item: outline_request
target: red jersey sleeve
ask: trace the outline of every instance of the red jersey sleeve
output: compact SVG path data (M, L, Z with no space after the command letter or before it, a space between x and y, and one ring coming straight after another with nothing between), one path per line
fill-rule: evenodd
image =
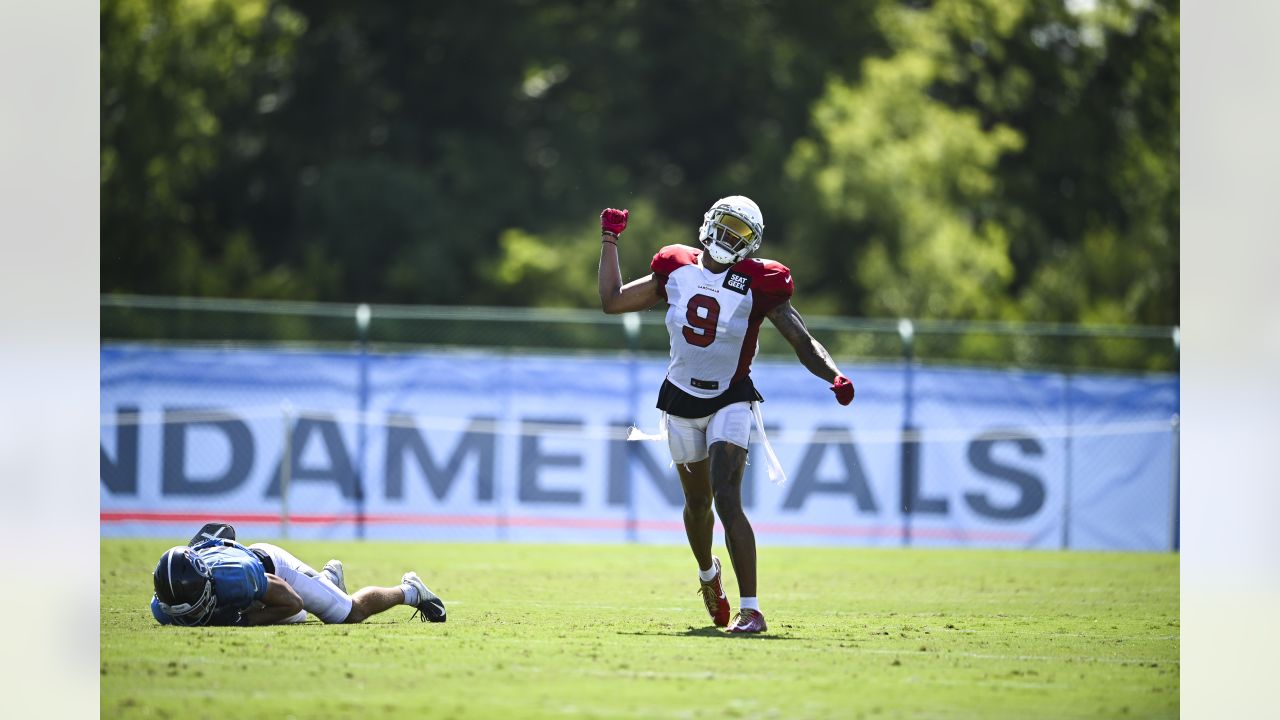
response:
M755 311L763 314L789 300L793 294L794 285L790 270L785 265L771 260L750 260L750 273L752 277L751 289L755 295Z
M657 275L667 277L679 267L697 263L700 251L692 247L681 245L671 245L662 248L654 257L651 263L651 270Z
M659 291L666 299L665 281L680 266L697 264L700 251L692 247L681 245L669 245L661 249L654 257L651 263L651 270L660 281Z

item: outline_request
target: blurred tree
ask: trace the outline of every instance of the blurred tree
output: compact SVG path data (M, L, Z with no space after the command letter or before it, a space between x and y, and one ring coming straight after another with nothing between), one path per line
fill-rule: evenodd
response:
M495 299L500 303L518 305L531 298L539 305L551 307L599 307L597 265L600 251L598 218L593 215L576 225L543 234L534 234L518 228L507 229L500 238L501 260L485 269L484 278L494 287L507 289ZM619 242L619 256L624 282L648 274L653 255L663 246L673 244L691 244L696 236L696 225L671 220L658 213L652 202L641 200L630 207L631 227Z
M716 197L741 192L760 201L768 223L763 253L795 269L800 305L806 313L1176 324L1178 299L1178 6L1176 0L975 0L895 1L656 0L582 4L571 0L512 0L490 7L460 0L412 4L375 0L355 5L328 0L103 0L102 9L102 285L105 291L384 302L537 305L595 304L596 214L607 204L636 210L622 253L627 278L645 273L652 252L670 242L692 243L702 212Z
M529 38L540 35L529 23L534 9L523 2L479 18L474 2L443 1L423 4L306 2L293 4L311 30L299 40L288 101L274 117L273 135L278 141L270 150L277 194L272 203L280 218L273 242L282 262L310 250L330 259L341 269L342 283L332 299L450 303L473 301L479 291L474 268L493 255L500 230L527 217L536 181L522 151L525 133L512 109L529 53Z
M502 265L508 268L526 263L534 240L563 267L585 262L591 274L580 279L586 287L558 288L553 285L512 285L511 274L488 275L493 301L558 305L570 293L595 303L596 215L605 205L637 208L622 256L625 279L646 273L651 255L665 243L693 244L703 212L715 199L731 194L749 194L762 202L768 227L764 254L786 257L788 209L783 199L788 182L781 169L794 139L810 125L810 105L820 96L830 72L858 76L860 58L884 48L883 40L864 18L885 0L865 0L834 4L810 1L782 3L724 0L695 3L667 0L580 8L572 4L543 4L541 17L548 38L574 38L574 42L551 42L539 50L541 60L531 66L521 108L534 123L527 137L538 145L532 157L549 159L539 180L542 202L501 245ZM562 241L576 249L566 254Z
M1019 122L1035 128L1038 141L1006 169L1009 205L1020 209L1008 215L1025 247L1020 270L1019 314L1030 319L1115 323L1177 324L1179 320L1179 118L1178 13L1176 0L1141 3L1108 0L1079 18L1070 32L1043 24L1031 30L1032 46L1042 45L1056 57L1075 60L1075 72L1060 71L1062 91L1029 104Z
M810 207L798 229L806 244L818 251L809 254L805 265L841 311L904 317L961 318L990 317L998 311L1012 275L1007 230L992 217L1000 189L995 170L1002 155L1023 147L1022 135L1003 123L985 125L976 109L955 106L937 97L936 87L957 81L956 58L947 40L956 27L947 14L956 3L941 2L925 11L904 7L886 7L877 18L895 48L891 57L865 60L861 83L834 80L814 109L814 136L797 142L787 171L808 196L793 199ZM973 19L972 25L1007 33L1018 17L1005 3L992 3L984 17Z
M814 110L815 132L797 142L787 169L797 184L787 205L803 223L796 229L805 244L822 250L808 257L832 308L855 314L1177 324L1178 26L1176 1L1141 3L1106 0L1089 10L1086 3L1041 3L1028 0L941 0L922 6L904 5L885 7L875 19L893 48L888 57L867 59L861 80L834 80Z
M313 292L292 268L265 266L253 228L240 221L234 208L244 193L226 191L229 180L243 176L235 168L249 164L265 142L255 119L288 73L291 45L304 29L296 16L264 1L105 0L101 7L101 166L102 284L103 290L205 295L305 296Z

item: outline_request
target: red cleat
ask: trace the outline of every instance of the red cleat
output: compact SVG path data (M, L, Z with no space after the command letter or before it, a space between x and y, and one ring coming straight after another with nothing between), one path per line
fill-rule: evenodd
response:
M725 627L729 621L730 608L728 600L722 586L721 564L718 558L713 556L713 563L716 573L712 580L701 583L700 592L703 598L706 608L716 627Z
M747 609L741 609L725 632L732 633L760 633L765 632L767 628L763 614L757 610Z

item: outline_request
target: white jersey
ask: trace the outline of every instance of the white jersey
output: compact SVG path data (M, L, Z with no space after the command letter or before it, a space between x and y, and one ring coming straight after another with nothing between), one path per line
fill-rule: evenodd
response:
M666 322L670 338L671 358L666 378L677 388L697 398L714 398L727 390L732 383L748 375L751 363L757 352L759 326L768 312L790 298L794 287L789 269L774 261L748 258L717 274L702 266L702 249L673 244L662 249L654 257L650 268L663 282L662 289L668 303Z

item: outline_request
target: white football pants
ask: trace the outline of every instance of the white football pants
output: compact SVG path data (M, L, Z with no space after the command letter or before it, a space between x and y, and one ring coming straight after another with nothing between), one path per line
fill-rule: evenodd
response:
M700 418L685 418L668 414L667 421L668 443L672 459L677 464L696 462L707 458L709 446L719 441L729 442L744 449L748 447L754 417L749 402L738 402L726 406L711 415Z
M326 623L334 624L343 623L352 610L352 599L328 579L280 547L266 543L255 543L248 548L261 550L270 556L275 566L275 574L294 589L303 600L303 610L281 623L295 623L305 621L307 612L315 615Z

